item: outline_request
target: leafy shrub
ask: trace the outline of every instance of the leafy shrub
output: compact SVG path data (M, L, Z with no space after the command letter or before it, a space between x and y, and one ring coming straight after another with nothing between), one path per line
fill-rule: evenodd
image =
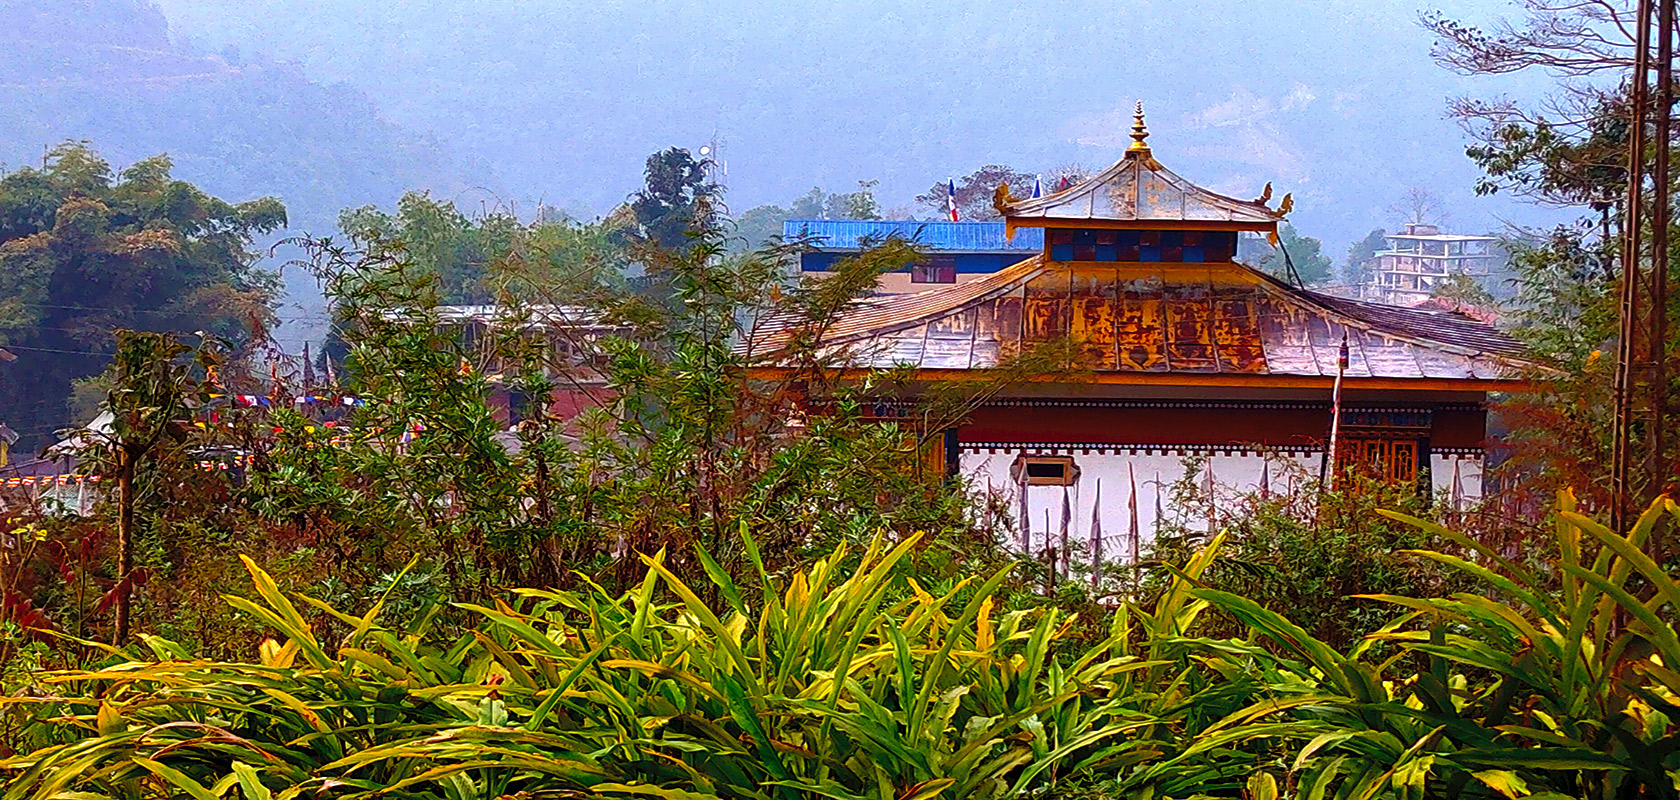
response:
M1291 621L1336 649L1346 649L1389 622L1395 613L1390 606L1360 596L1379 593L1420 597L1440 596L1469 587L1471 580L1447 567L1408 555L1408 551L1432 549L1455 550L1457 546L1433 533L1382 515L1378 509L1397 509L1420 515L1429 513L1428 504L1414 489L1348 475L1334 490L1325 490L1314 477L1299 475L1287 476L1299 490L1274 494L1247 493L1210 500L1193 480L1201 468L1192 463L1175 489L1179 518L1169 521L1151 554L1154 564L1179 564L1208 539L1195 516L1212 517L1216 529L1227 534L1220 558L1211 564L1203 581L1207 587L1250 598L1268 608L1288 609ZM1240 628L1208 628L1211 635L1240 635Z

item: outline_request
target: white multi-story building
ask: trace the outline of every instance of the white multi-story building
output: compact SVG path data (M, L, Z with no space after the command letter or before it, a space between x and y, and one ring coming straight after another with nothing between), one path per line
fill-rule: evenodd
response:
M1376 253L1373 260L1372 283L1366 287L1366 299L1390 305L1413 306L1427 300L1438 286L1454 275L1463 274L1481 283L1503 264L1505 257L1495 237L1441 233L1436 225L1409 222L1403 232L1386 236L1389 248Z

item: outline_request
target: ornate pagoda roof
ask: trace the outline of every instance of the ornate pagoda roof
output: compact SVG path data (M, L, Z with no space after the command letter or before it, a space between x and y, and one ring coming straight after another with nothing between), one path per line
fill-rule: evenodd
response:
M1537 369L1523 358L1521 345L1491 326L1452 312L1396 308L1328 296L1292 285L1229 259L1228 253L1206 260L1205 244L1170 248L1157 232L1147 254L1134 245L1117 261L1119 231L1106 247L1088 254L1047 246L1038 256L973 281L901 296L862 299L822 329L816 346L829 363L848 370L915 368L924 378L1006 368L1018 356L1039 346L1067 340L1076 347L1077 382L1203 385L1326 386L1338 373L1338 354L1345 338L1350 356L1345 376L1370 387L1484 391L1515 386ZM1024 201L999 188L997 204L1009 227L1074 228L1068 238L1099 234L1081 228L1137 229L1141 237L1153 231L1273 231L1292 203L1286 195L1275 210L1266 205L1272 189L1253 201L1234 200L1191 184L1153 160L1140 103L1129 149L1117 164L1066 191ZM760 364L774 370L802 330L772 323L743 342L740 349Z
M1215 227L1220 229L1272 231L1290 204L1287 198L1277 211L1267 207L1271 192L1269 184L1261 198L1248 202L1203 189L1165 168L1152 156L1140 101L1137 107L1132 133L1133 143L1113 166L1065 190L1034 199L999 198L999 207L1010 227L1114 226L1119 227Z
M1052 263L1041 255L976 281L926 292L863 300L825 331L819 347L839 365L852 369L914 368L933 372L997 369L1031 347L1065 338L1078 345L1082 363L1101 382L1150 382L1152 377L1279 376L1328 379L1336 375L1339 348L1345 334L1350 350L1349 379L1424 379L1485 382L1517 381L1533 366L1521 360L1521 345L1490 326L1451 313L1418 311L1335 298L1295 287L1238 263ZM745 349L770 365L797 332L783 328L746 344Z

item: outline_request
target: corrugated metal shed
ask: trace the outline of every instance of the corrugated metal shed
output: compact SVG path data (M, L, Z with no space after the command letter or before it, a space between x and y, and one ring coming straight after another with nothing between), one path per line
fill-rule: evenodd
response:
M817 247L827 250L859 250L864 239L881 240L895 236L915 242L932 251L1007 252L1039 252L1043 246L1043 230L1019 230L1012 240L1007 237L1004 222L897 221L885 220L789 220L784 223L784 238L813 237Z

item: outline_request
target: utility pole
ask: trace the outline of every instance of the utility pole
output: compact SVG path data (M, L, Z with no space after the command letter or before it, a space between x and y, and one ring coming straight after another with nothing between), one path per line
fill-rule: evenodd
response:
M1656 25L1657 39L1656 58L1655 149L1652 179L1654 190L1651 214L1651 262L1649 272L1647 354L1649 361L1646 478L1642 501L1648 502L1665 491L1671 479L1666 454L1667 358L1667 317L1668 249L1671 218L1670 197L1670 156L1673 91L1672 73L1675 0L1657 0L1658 8Z
M1642 281L1640 263L1642 225L1644 220L1645 126L1648 115L1648 80L1653 0L1638 0L1636 46L1633 73L1629 82L1629 110L1630 120L1628 152L1627 198L1624 206L1619 334L1613 400L1615 413L1612 446L1612 528L1624 530L1634 495L1631 467L1635 405L1640 371L1635 363L1643 353L1636 343L1643 331L1638 319ZM1670 0L1661 0L1666 7Z

